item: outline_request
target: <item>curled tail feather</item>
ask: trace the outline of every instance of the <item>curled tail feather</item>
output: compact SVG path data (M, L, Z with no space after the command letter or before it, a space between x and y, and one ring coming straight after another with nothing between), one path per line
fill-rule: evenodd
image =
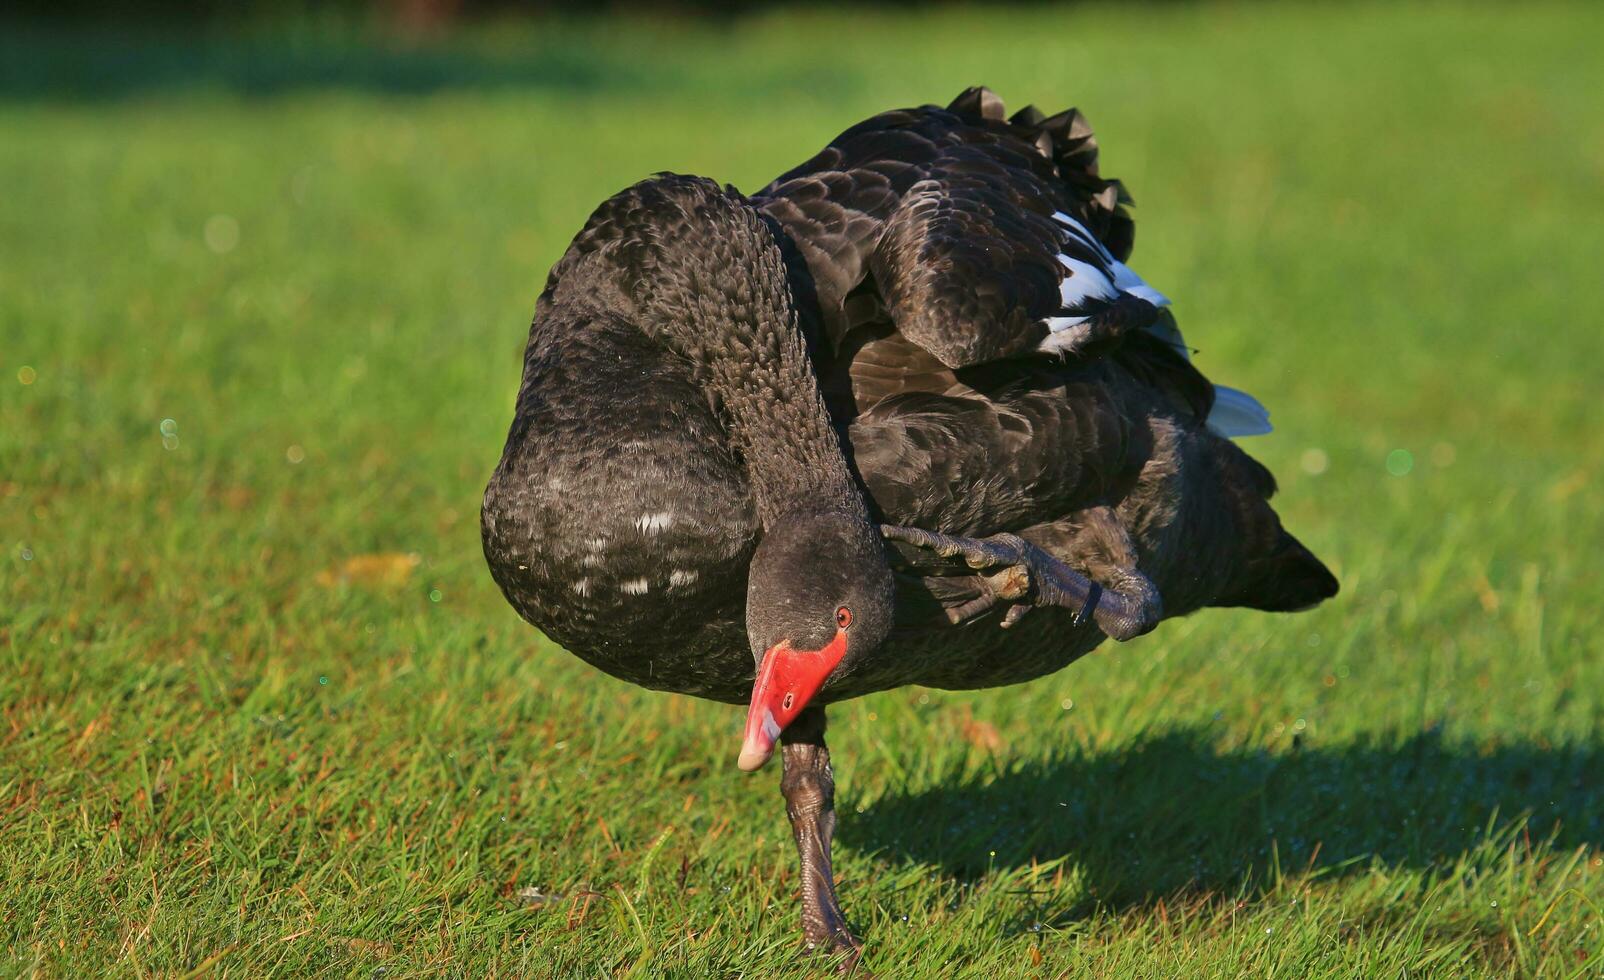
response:
M1002 99L988 88L977 86L965 90L946 108L971 122L1011 128L1018 135L1035 144L1042 155L1052 161L1060 179L1069 186L1079 206L1075 217L1090 228L1119 262L1127 261L1134 245L1134 223L1126 207L1134 203L1119 180L1104 180L1098 174L1098 145L1091 126L1078 109L1073 108L1048 116L1031 104L1008 116Z

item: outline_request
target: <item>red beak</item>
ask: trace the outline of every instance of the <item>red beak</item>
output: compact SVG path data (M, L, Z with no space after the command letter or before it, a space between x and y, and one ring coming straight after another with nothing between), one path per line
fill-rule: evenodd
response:
M820 650L795 650L785 640L766 651L754 685L738 767L745 771L755 771L767 761L780 734L803 710L841 660L847 648L846 632L839 629L830 643Z

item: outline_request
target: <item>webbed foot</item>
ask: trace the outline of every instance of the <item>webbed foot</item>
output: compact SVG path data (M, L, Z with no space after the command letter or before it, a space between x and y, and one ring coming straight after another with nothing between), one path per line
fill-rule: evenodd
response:
M1009 604L1001 624L1004 628L1014 625L1033 607L1049 605L1075 610L1077 627L1091 618L1107 636L1122 642L1151 631L1162 618L1162 600L1149 579L1133 569L1122 570L1118 591L1104 587L1015 533L979 538L956 537L914 528L882 525L883 537L961 561L978 573L981 595L946 611L952 623L964 622L1001 604Z

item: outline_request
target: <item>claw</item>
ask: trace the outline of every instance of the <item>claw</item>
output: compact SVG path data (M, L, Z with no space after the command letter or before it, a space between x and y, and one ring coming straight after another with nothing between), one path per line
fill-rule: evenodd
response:
M1023 563L1006 566L1001 572L986 576L987 585L998 599L1016 603L1026 600L1032 592L1032 581L1029 567Z
M964 538L913 528L885 525L881 527L883 537L931 551L945 558L961 558L966 566L980 573L981 596L946 610L947 618L956 625L984 614L1001 602L1010 604L1000 624L1006 629L1015 625L1036 605L1055 605L1075 611L1074 626L1081 626L1090 618L1111 638L1122 642L1152 630L1162 616L1162 601L1150 582L1134 569L1127 570L1120 591L1110 591L1018 535L1005 533L985 538Z
M944 558L960 558L971 568L976 571L1007 566L1028 564L1028 552L1033 546L1016 535L1002 534L986 538L968 538L951 536L916 528L883 525L880 530L885 538L934 552Z

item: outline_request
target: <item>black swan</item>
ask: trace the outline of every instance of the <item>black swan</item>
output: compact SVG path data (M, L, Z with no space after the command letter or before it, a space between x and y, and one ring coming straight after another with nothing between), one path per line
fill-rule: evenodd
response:
M1134 239L1123 186L1098 175L1095 137L1076 110L1046 117L1030 106L1008 118L995 94L977 87L948 105L885 112L845 131L816 156L750 197L702 178L659 173L602 203L552 270L536 307L509 437L482 504L483 547L494 578L521 616L591 665L637 685L750 706L738 765L756 770L780 743L783 791L802 866L802 923L808 947L859 949L837 905L830 865L833 778L824 738L825 704L909 683L961 690L1016 683L1057 671L1111 637L1123 641L1206 605L1297 611L1336 594L1337 580L1285 529L1270 506L1274 477L1226 438L1268 430L1267 415L1250 396L1212 385L1193 365L1164 297L1124 266Z

